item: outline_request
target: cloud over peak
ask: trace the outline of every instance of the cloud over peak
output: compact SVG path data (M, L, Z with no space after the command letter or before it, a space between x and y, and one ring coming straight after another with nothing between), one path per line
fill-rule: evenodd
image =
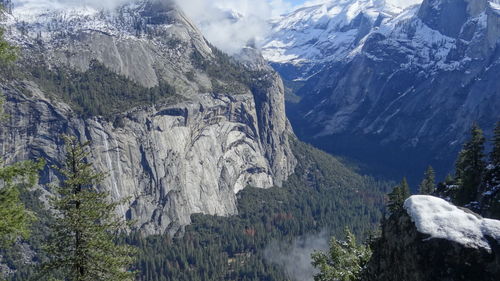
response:
M271 30L269 23L271 18L287 11L291 8L291 4L282 0L177 0L178 4L184 11L199 27L210 42L219 48L231 54L236 53L249 44L254 44L259 45Z

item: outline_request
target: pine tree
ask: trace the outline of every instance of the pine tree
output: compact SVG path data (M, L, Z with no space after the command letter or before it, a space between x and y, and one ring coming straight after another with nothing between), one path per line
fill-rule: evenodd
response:
M492 166L492 180L500 184L500 120L496 125L494 132L493 143L493 147L492 151L490 155L490 161Z
M3 64L10 63L16 60L17 56L17 48L8 43L4 38L4 31L1 27L0 30L0 64ZM0 19L1 17L4 9L0 3Z
M403 205L405 200L411 196L411 193L410 188L407 182L406 178L403 178L401 184L395 187L394 188L392 192L388 194L389 199L388 206L389 209L392 214L398 213L402 211L403 209Z
M479 189L482 183L486 167L485 156L484 152L485 138L482 131L477 124L474 124L471 129L471 137L469 141L465 143L457 161L456 166L456 181L459 187L454 199L455 203L459 205L465 205L477 199Z
M455 183L455 180L451 174L447 174L446 178L445 179L445 184L450 185Z
M500 218L500 122L497 122L494 132L494 136L492 142L492 150L489 157L490 162L486 170L484 190L481 190L481 194L482 196L481 201L482 215L497 219Z
M403 202L411 196L411 191L408 183L406 177L404 177L400 185L402 193L402 198Z
M37 180L39 171L44 165L43 161L36 162L32 161L24 161L13 165L0 167L0 246L5 247L10 245L19 237L27 237L29 233L29 227L35 218L34 214L25 208L24 204L20 201L20 191L25 190L35 184Z
M420 194L426 195L433 194L435 190L435 174L434 170L430 165L424 175L424 179L422 181L419 188Z
M346 241L340 241L334 238L331 239L329 251L327 253L323 252L316 252L312 254L313 265L319 272L314 277L314 281L356 281L361 280L362 275L365 268L371 257L372 253L368 246L360 245L357 244L355 236L348 230L346 230Z
M398 213L401 209L403 196L402 195L402 191L400 186L395 186L392 192L388 194L389 200L387 205L389 210L391 214Z
M110 203L108 193L96 191L96 187L103 179L103 174L94 172L91 163L85 162L89 154L88 149L89 143L81 144L73 137L65 137L67 154L64 167L58 171L65 177L61 186L57 188L58 195L51 200L51 204L57 215L55 222L51 227L53 232L45 248L50 260L43 267L43 272L47 273L57 271L62 273L66 280L73 281L111 281L134 280L135 273L127 270L133 261L133 249L129 246L115 244L116 237L124 228L125 224L116 214L116 209L120 202Z

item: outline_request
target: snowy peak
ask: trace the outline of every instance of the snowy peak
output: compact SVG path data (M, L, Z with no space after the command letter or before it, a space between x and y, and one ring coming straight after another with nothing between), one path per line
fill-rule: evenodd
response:
M29 1L21 5L14 4L10 13L3 21L7 29L7 37L21 46L29 46L42 43L47 47L54 47L65 43L73 35L91 32L98 32L119 38L126 38L136 40L148 38L164 42L175 37L182 41L191 41L202 54L209 54L211 51L201 33L173 1L140 0L142 1L129 1L124 4L106 7L98 7L94 5L75 4L71 5L58 2L43 2Z
M426 68L439 64L440 68L455 69L454 57L448 57L452 49L463 50L467 46L460 45L458 41L468 42L481 40L485 41L485 49L475 52L482 54L486 49L494 47L500 35L500 0L425 0L419 5L419 1L410 1L413 5L400 5L406 1L385 0L340 0L338 1L327 1L321 4L302 8L281 17L274 22L273 32L263 47L263 54L281 73L286 79L306 79L323 70L331 63L349 61L359 54L364 54L373 59L379 59L367 42L379 41L394 49L403 50L408 59ZM473 53L470 57L477 57Z
M337 1L327 1L321 4L302 8L276 19L273 23L273 30L272 35L263 46L263 55L270 61L274 63L290 63L297 66L305 67L303 76L307 76L318 70L308 68L308 63L317 65L329 61L342 59L375 27L401 13L402 9L382 0L339 0Z

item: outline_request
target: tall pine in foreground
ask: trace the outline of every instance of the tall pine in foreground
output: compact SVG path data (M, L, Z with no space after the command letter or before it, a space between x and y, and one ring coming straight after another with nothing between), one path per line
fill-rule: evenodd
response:
M477 199L478 194L483 181L486 167L485 155L484 151L485 147L485 138L481 129L476 123L472 127L470 132L471 136L470 140L464 144L463 148L459 155L456 165L456 181L460 188L458 190L454 198L455 203L462 206Z
M65 137L67 154L64 167L58 171L65 177L61 186L57 188L57 195L50 201L57 217L52 227L53 233L45 248L50 260L43 265L43 273L57 272L64 276L64 280L73 281L117 281L134 280L135 273L128 269L133 262L133 249L129 246L116 244L116 236L124 229L125 224L116 214L116 209L120 202L110 203L108 193L98 191L95 186L103 180L103 174L94 172L91 163L87 163L89 143L81 144L73 137Z
M435 173L434 169L430 166L429 166L424 175L424 178L421 183L419 187L419 190L420 194L425 195L429 195L434 193L435 189Z

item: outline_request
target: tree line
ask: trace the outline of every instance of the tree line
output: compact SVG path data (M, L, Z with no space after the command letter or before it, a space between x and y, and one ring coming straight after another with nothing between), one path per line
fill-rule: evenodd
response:
M43 251L46 257L37 267L35 274L30 277L39 280L66 280L70 281L113 280L135 280L136 271L130 270L134 260L135 250L130 246L117 243L116 237L126 229L126 225L123 220L116 215L116 207L123 202L110 202L109 193L99 191L97 187L104 177L104 174L95 172L88 160L88 143L81 144L73 137L66 136L66 157L63 167L56 170L63 176L62 182L52 187L54 194L49 200L49 204L53 219L48 226L50 233L43 244ZM0 225L0 239L2 248L12 247L19 237L28 238L30 226L36 218L35 214L27 209L20 199L20 192L27 192L36 182L38 171L44 167L44 161L26 161L0 167L0 214L2 218Z
M419 193L423 195L432 195L444 198L458 206L466 207L485 216L496 219L500 219L500 122L497 122L491 142L491 151L488 156L485 151L486 139L481 129L477 124L473 124L470 130L470 137L463 146L457 158L454 175L448 175L444 181L436 184L434 169L429 166L419 186ZM325 252L317 252L312 255L312 262L319 272L314 276L314 281L353 281L370 280L367 266L372 255L372 245L376 245L377 238L368 240L364 243L358 244L354 235L346 229L346 240L331 239L329 251ZM404 210L403 205L406 199L411 196L410 188L405 178L388 195L387 207L388 215L395 218L403 214ZM381 227L385 227L386 221L385 216L381 222Z

